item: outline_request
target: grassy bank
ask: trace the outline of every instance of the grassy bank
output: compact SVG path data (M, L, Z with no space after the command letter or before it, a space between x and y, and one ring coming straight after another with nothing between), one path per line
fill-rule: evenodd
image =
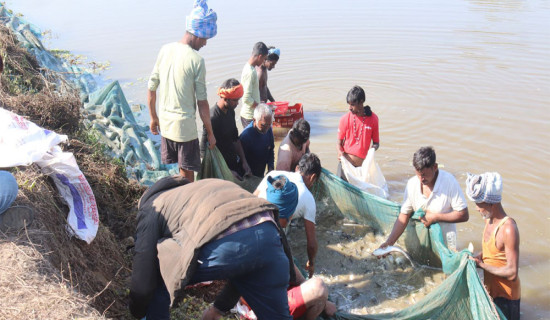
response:
M21 188L15 204L31 206L35 212L35 219L29 229L0 235L0 319L99 319L104 318L127 319L131 318L127 310L133 239L137 201L146 188L127 178L125 169L119 160L114 160L104 154L105 146L99 143L95 132L83 130L79 92L66 82L61 75L42 69L32 54L18 44L17 40L7 27L0 25L0 51L5 67L1 77L0 102L3 107L22 116L44 128L69 137L69 142L62 146L63 150L74 153L80 168L87 179L94 193L100 219L100 226L95 240L88 246L84 241L69 237L66 230L68 207L64 204L53 183L36 165L25 167L8 168L15 176ZM213 297L211 289L202 289L185 299L181 306L173 311L174 319L195 319Z

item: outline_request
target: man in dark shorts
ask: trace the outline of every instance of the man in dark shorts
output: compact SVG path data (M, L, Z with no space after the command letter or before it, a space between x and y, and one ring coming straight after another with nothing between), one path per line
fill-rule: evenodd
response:
M161 133L161 159L164 164L178 163L180 174L190 181L194 181L194 171L200 171L200 152L198 136L195 119L197 104L201 119L208 134L210 148L214 147L216 143L211 124L207 99L205 75L206 71L204 60L198 53L199 49L206 45L207 39L214 37L217 32L216 22L217 16L215 12L208 8L206 1L196 1L193 9L186 21L186 33L180 41L167 44L162 47L160 51L148 84L148 104L151 118L150 127L151 132L156 135ZM159 104L158 116L156 109L157 95Z
M210 110L210 114L212 127L216 141L216 145L223 156L229 168L237 179L242 180L242 177L252 174L249 166L246 160L239 136L235 118L235 110L239 101L243 94L243 87L237 80L232 78L225 81L218 90L218 95L220 98L216 104ZM206 130L203 130L203 134L201 142L201 156L203 156L206 149L208 140Z

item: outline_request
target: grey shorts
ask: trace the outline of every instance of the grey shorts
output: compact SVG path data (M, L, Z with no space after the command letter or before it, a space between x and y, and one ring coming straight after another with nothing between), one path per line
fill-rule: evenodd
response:
M161 141L161 163L168 164L178 163L178 167L185 170L194 171L199 172L201 167L200 152L199 142L198 138L187 142L175 142L162 136Z

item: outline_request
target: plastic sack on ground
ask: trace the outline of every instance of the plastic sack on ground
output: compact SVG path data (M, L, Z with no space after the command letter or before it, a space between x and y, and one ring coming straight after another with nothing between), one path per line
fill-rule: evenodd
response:
M23 117L0 107L0 155L0 167L12 167L22 165L28 165L42 158L46 152L56 145L67 140L67 135L59 135L52 131L46 130L27 120Z
M374 148L371 148L368 153L361 167L355 167L342 156L341 161L342 169L348 182L360 189L367 192L387 199L389 194L387 184L384 176L374 158L375 154Z
M57 188L70 209L67 219L68 223L67 229L71 235L74 235L90 244L97 234L99 222L98 212L94 195L90 186L82 172L80 171L73 154L68 152L63 152L59 146L56 146L40 160L35 162L40 166L43 173L49 175L53 180Z
M57 144L66 141L68 137L42 128L20 116L4 109L0 108L0 159L0 167L12 167L22 165L29 165L34 162L41 167L42 172L52 177L60 193L70 209L67 219L69 233L89 243L94 239L97 233L99 221L95 198L89 184L80 170L72 153L63 152Z

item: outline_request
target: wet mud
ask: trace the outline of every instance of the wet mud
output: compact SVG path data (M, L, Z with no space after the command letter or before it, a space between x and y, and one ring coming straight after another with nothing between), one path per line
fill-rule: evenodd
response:
M394 253L384 258L379 259L371 254L386 238L382 235L376 235L369 227L358 225L332 214L324 214L318 218L316 234L319 247L316 259L314 277L321 277L329 288L329 299L337 305L339 311L357 314L373 314L397 311L414 304L423 298L443 281L445 276L441 270L419 265L415 267L400 253ZM303 269L307 260L306 241L303 221L293 221L288 237L293 254Z

